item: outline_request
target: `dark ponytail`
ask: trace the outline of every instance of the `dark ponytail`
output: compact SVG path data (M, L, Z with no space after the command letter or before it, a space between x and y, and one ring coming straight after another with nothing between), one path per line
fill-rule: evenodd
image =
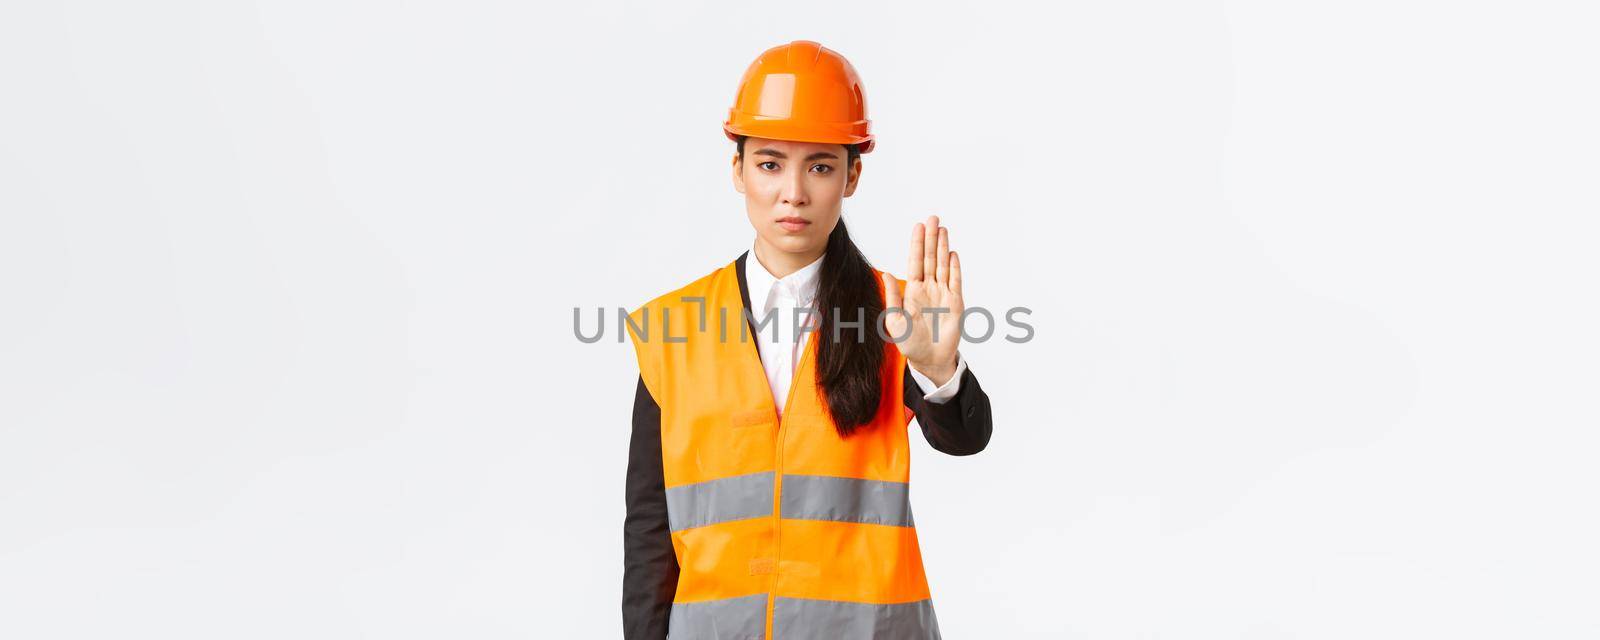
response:
M816 382L823 390L831 416L841 437L848 437L876 415L882 393L881 368L883 364L885 341L877 328L884 305L878 277L869 263L850 238L842 216L830 234L818 277L816 301L819 323L812 339L819 340L816 367ZM846 168L852 168L861 151L857 145L845 145L847 153ZM842 323L861 325L843 327L834 336L835 314ZM742 160L746 136L738 136L737 151Z
M870 264L849 237L842 216L831 233L820 270L816 300L819 313L818 331L812 339L819 339L816 368L817 382L824 391L830 413L839 434L847 438L860 426L869 422L877 412L882 392L881 368L883 364L885 342L877 327L884 305L878 279ZM844 325L857 322L860 326L840 326L835 337L835 315Z

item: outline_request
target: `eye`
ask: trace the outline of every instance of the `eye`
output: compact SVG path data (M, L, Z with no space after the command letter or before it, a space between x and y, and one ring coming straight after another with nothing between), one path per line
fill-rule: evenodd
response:
M777 163L770 161L766 161L758 164L758 167L764 170L769 171L775 171L778 167Z
M825 174L830 173L833 169L831 166L823 164L813 165L812 170L821 174Z

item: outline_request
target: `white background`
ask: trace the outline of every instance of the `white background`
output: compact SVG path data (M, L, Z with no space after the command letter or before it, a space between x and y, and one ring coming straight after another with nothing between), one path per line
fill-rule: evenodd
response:
M733 260L753 236L726 170L732 148L719 129L742 70L763 48L806 37L844 53L862 73L879 141L845 216L872 261L902 276L910 224L941 213L967 270L968 305L1032 307L1036 340L963 347L994 405L995 438L980 456L948 458L916 439L913 500L937 611L947 638L1572 638L1600 636L1599 472L1600 306L1597 301L1600 146L1600 23L1582 2L1255 1L863 6L857 3L662 3L288 2L5 2L0 19L0 638L618 638L622 495L635 363L627 343L581 344L572 334L572 307L631 307Z

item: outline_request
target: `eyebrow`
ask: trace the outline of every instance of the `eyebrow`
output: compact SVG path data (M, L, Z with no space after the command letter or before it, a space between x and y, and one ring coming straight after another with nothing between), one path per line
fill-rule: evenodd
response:
M786 159L787 155L779 151L768 148L765 148L752 152L752 155L759 155L775 157L781 159ZM809 155L804 159L806 161L821 159L832 159L837 160L839 156L830 152L817 152Z

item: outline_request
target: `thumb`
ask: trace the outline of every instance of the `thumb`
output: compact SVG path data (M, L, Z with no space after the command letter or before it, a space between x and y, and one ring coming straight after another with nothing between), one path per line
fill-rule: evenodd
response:
M890 273L883 273L881 276L884 286L886 297L886 308L900 307L902 304L902 295L896 280Z

